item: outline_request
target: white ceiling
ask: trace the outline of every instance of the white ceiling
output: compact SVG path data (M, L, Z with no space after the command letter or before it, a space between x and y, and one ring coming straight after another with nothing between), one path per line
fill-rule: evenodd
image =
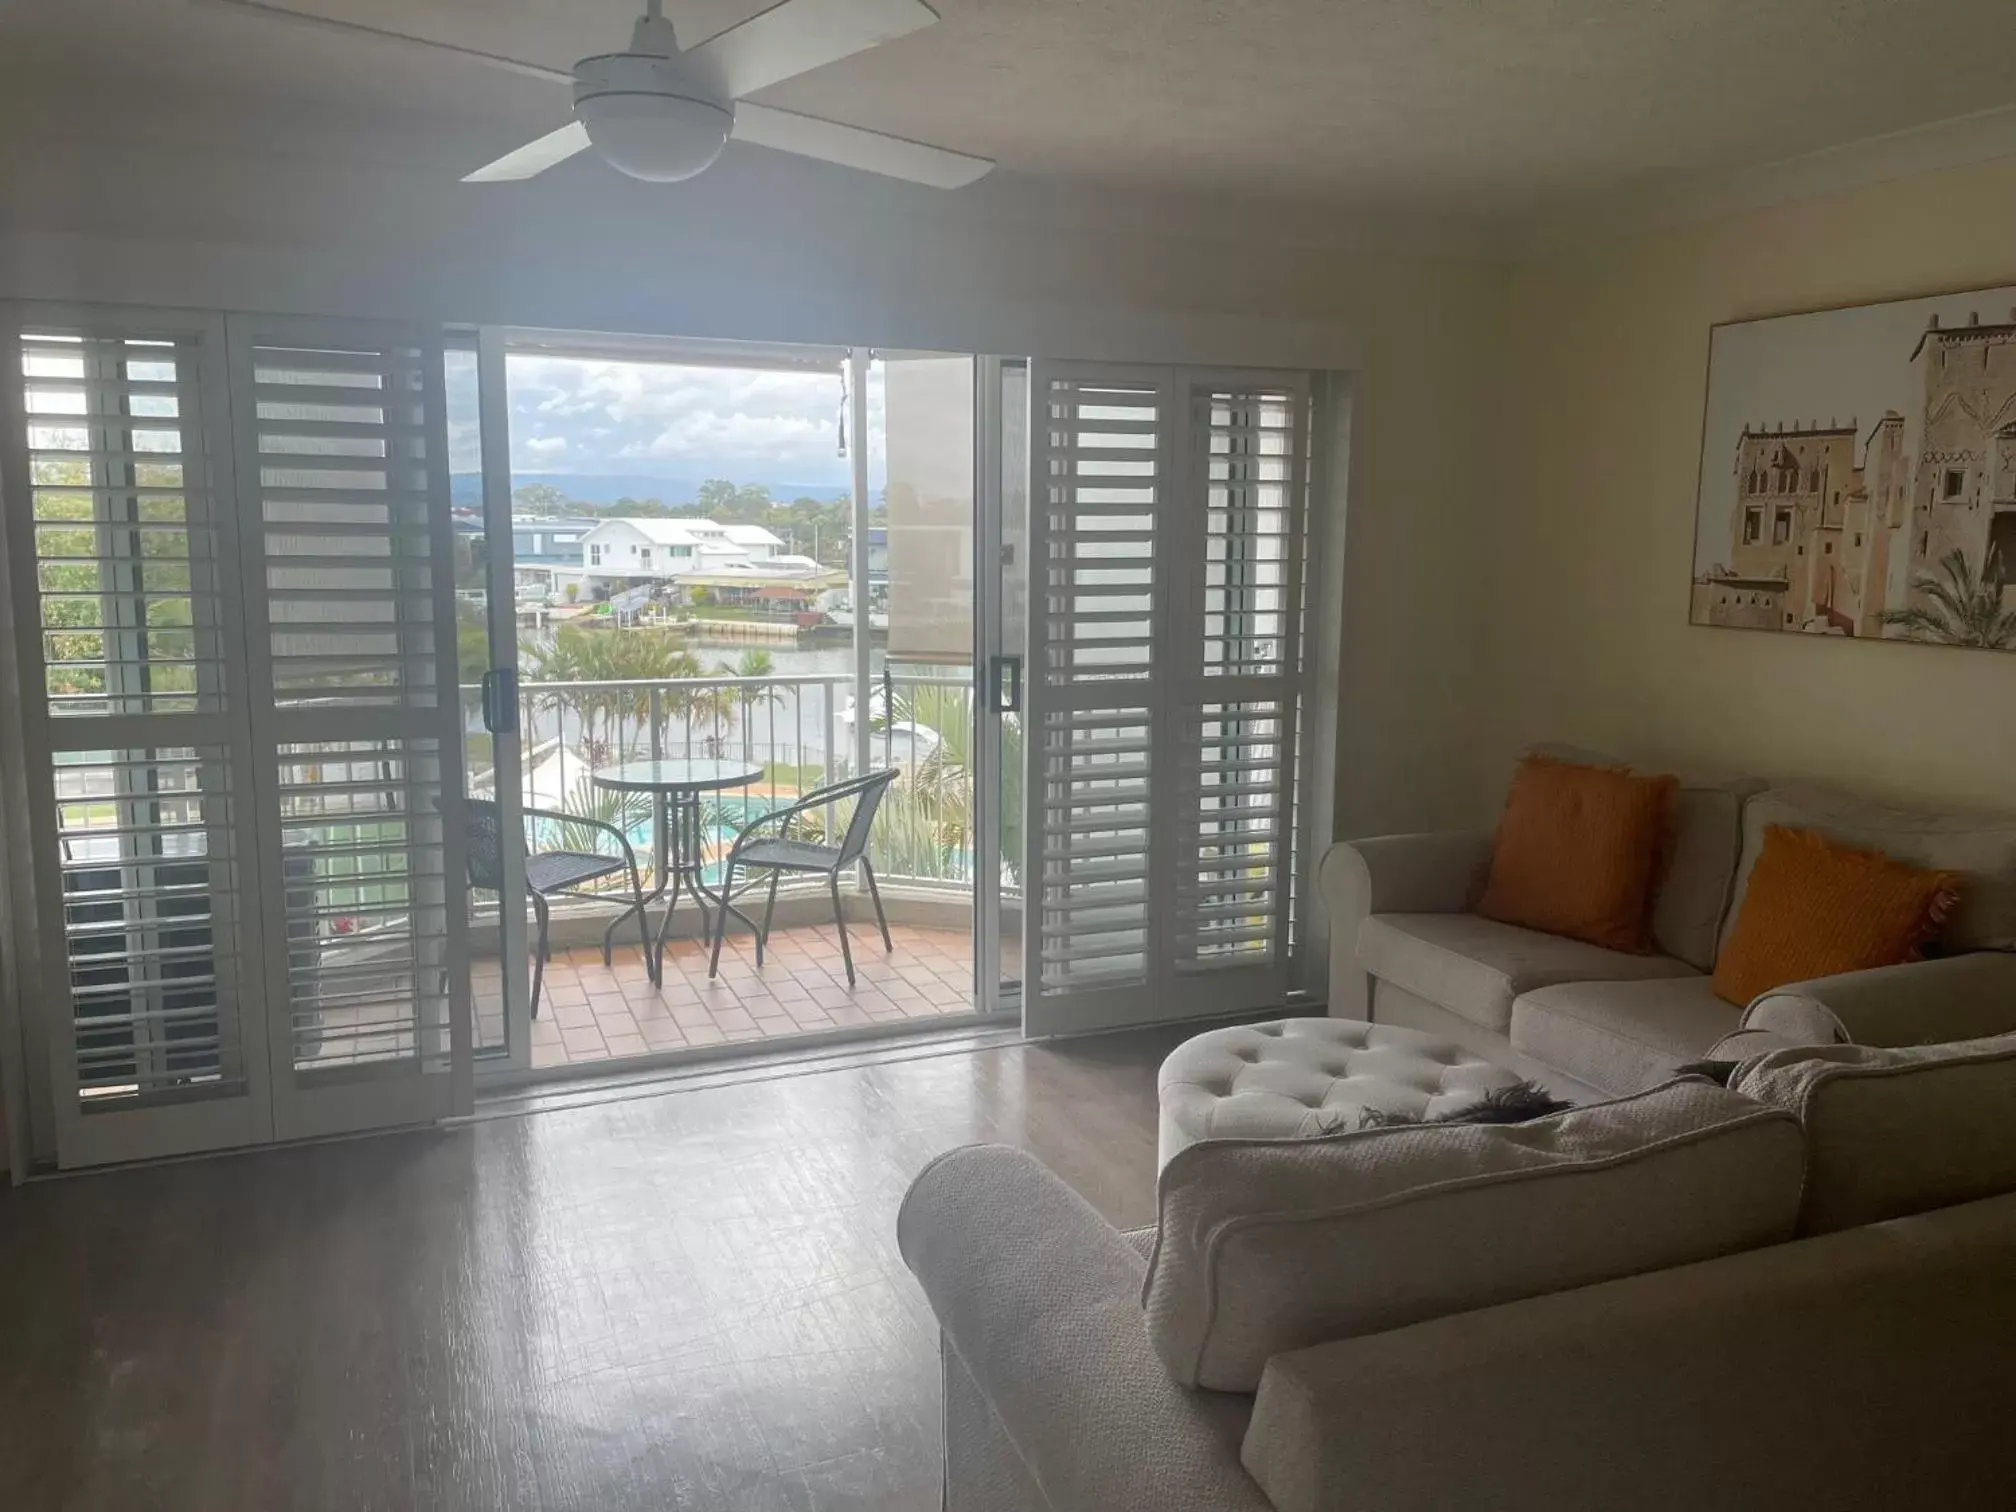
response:
M766 91L765 101L998 158L1002 182L963 193L1001 194L1002 184L1318 207L1349 213L1514 217L1566 202L1634 191L1665 176L1725 172L2016 103L2016 7L2007 0L1225 0L938 0L942 24ZM15 0L0 8L0 128L15 136L116 135L145 110L178 109L216 135L254 143L311 118L378 151L428 122L456 153L505 149L566 115L565 89L455 62L260 22L177 0ZM577 56L622 45L637 0L281 0L287 4L566 68ZM692 41L763 7L757 0L670 0L667 9ZM607 172L585 159L563 172Z

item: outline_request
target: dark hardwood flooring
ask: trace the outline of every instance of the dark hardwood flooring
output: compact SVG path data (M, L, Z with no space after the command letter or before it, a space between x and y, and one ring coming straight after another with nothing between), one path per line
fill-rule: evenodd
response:
M935 1332L926 1304L894 1249L894 1212L909 1179L936 1151L987 1139L1030 1148L1122 1227L1153 1220L1155 1065L1187 1031L1158 1029L1045 1046L1009 1045L683 1090L412 1133L78 1177L0 1193L0 1509L175 1512L565 1509L867 1509L923 1512L938 1505L939 1415Z

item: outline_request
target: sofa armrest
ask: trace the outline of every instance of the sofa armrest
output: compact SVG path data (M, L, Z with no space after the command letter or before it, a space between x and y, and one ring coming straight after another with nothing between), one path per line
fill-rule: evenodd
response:
M898 1216L898 1248L924 1287L941 1328L1052 1507L1063 1512L1269 1512L1269 1504L1239 1462L1239 1441L1250 1399L1188 1390L1173 1383L1150 1344L1140 1303L1145 1264L1139 1254L1078 1195L1030 1156L1000 1145L954 1149L931 1164L913 1182Z
M1325 853L1319 871L1319 888L1328 924L1331 959L1328 998L1330 1016L1363 1019L1370 1017L1369 980L1357 961L1359 930L1364 918L1376 913L1457 913L1465 910L1479 888L1489 863L1492 838L1487 831L1451 831L1396 835L1337 842Z
M1783 986L1760 995L1747 1007L1740 1028L1762 1030L1800 1044L1856 1044L1895 1047L1981 1038L2016 1031L2016 955L1979 952L1841 974Z

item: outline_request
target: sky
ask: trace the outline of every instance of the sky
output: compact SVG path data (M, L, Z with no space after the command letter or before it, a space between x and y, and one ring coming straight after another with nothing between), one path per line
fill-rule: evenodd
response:
M841 375L680 366L524 354L508 358L512 468L516 481L541 473L657 476L686 484L717 476L737 482L846 486L851 464L839 455L842 394ZM474 414L473 361L463 376L450 369L451 471L479 471L478 432ZM871 374L869 404L871 475L880 480L882 384Z

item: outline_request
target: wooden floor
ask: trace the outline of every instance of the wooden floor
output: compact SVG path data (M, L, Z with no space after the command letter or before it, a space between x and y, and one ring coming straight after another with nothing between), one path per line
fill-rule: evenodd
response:
M836 1509L923 1512L938 1506L938 1387L933 1322L894 1245L894 1211L909 1179L938 1150L989 1139L1030 1148L1123 1227L1153 1219L1155 1066L1183 1031L1143 1031L1050 1047L1015 1045L953 1053L893 1052L883 1062L495 1119L454 1131L389 1136L52 1181L0 1194L0 1509L186 1512L432 1512Z

